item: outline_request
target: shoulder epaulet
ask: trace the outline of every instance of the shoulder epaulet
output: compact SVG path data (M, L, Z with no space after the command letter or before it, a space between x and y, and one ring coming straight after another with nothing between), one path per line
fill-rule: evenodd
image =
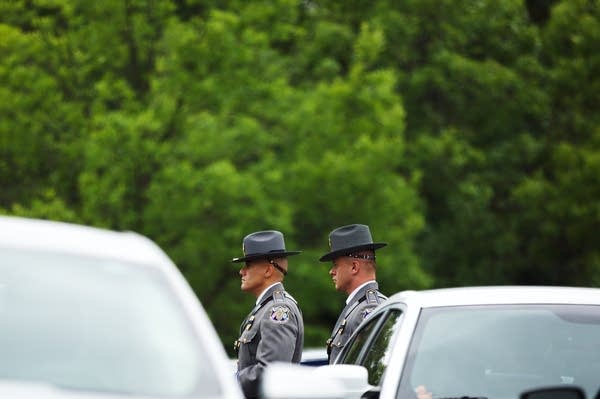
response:
M275 290L272 295L274 302L279 303L285 302L285 299L286 295L285 291Z
M365 293L366 301L369 304L377 304L383 301L383 300L387 299L384 295L380 293L376 290L367 290L366 295Z

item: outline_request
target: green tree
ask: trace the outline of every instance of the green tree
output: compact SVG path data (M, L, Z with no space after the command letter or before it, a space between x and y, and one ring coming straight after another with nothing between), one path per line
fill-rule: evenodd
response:
M92 2L81 0L0 0L0 212L84 223L121 230L136 230L156 240L175 261L207 308L225 344L236 338L237 327L254 300L239 291L239 275L229 259L240 254L241 238L253 231L272 227L285 232L287 246L304 252L291 260L286 284L305 310L307 346L322 345L345 299L333 290L327 265L317 261L327 250L327 233L340 224L369 223L376 239L390 243L378 253L379 275L383 291L472 284L558 284L595 285L600 279L600 258L594 238L599 225L599 53L599 5L590 0L484 0L330 1L267 0L218 2L211 0L137 0Z

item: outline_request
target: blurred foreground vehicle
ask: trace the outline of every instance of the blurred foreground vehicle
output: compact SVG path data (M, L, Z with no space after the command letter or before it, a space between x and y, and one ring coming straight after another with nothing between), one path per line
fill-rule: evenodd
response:
M278 364L268 368L264 378L263 391L267 398L301 397L297 392L304 392L302 397L325 398L378 398L416 399L416 389L424 393L419 397L448 398L467 398L514 399L525 391L544 386L576 385L582 388L588 398L594 398L600 385L600 289L556 287L523 287L482 287L443 289L417 292L409 291L398 293L379 305L354 334L333 365L292 371L291 366ZM290 390L279 382L294 375L294 385Z
M147 238L131 232L121 233L64 223L0 216L0 398L70 399L87 398L240 398L241 394L229 366L225 352L209 319L193 292L174 264L160 248Z

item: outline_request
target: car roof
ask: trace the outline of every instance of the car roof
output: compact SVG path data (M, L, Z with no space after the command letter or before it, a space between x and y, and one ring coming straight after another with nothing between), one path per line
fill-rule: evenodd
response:
M54 221L33 219L11 216L0 216L0 247L6 247L26 250L56 252L90 256L100 258L111 258L149 265L156 265L170 261L154 242L139 234L132 232L118 232L87 226Z
M600 305L600 289L596 288L576 287L540 286L480 286L478 287L464 287L446 288L418 291L404 291L394 294L388 299L387 303L398 302L415 305L421 308L468 305L513 304L587 304Z

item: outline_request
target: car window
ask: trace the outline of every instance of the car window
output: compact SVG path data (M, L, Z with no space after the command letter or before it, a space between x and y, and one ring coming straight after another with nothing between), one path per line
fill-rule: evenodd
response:
M206 351L183 312L178 299L160 271L150 267L122 262L45 253L29 253L0 249L0 364L0 380L9 380L27 383L48 384L61 389L173 397L205 397L219 394L217 378L207 360Z
M598 389L598 379L600 368L600 307L579 305L512 305L508 306L477 306L428 309L422 310L409 351L398 394L399 399L419 385L424 385L435 397L456 397L517 398L521 392L535 387L574 384L585 388L588 396L593 397Z
M368 378L369 384L376 386L380 385L382 377L389 362L389 353L391 349L390 342L401 321L402 312L396 309L388 312L381 328L374 339L369 346L368 350L362 364L368 370Z
M347 351L340 362L347 364L359 364L365 367L368 372L369 384L376 386L380 385L382 376L389 362L390 341L401 322L403 312L398 309L391 309L385 313L378 315L365 324L355 336ZM382 322L379 321L383 318Z
M348 349L343 353L340 354L340 359L337 360L337 363L350 364L358 364L358 361L360 353L372 332L377 325L378 320L383 316L380 314L376 316L371 318L356 334L348 345Z

